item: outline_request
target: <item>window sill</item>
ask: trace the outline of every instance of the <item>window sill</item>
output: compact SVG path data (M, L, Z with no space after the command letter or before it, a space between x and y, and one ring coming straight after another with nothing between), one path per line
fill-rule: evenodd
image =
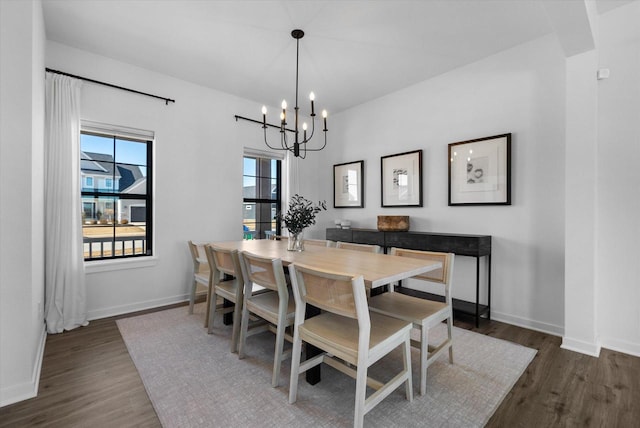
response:
M158 259L155 255L150 257L130 258L129 259L111 260L84 262L85 269L85 273L89 274L113 271L129 269L133 269L151 267L157 265Z

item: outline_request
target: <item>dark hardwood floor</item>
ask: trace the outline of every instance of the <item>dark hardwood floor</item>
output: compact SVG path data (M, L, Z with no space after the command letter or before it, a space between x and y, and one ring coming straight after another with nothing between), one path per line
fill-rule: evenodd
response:
M640 358L603 349L599 359L560 349L561 338L493 321L483 321L478 329L471 321L455 320L457 326L524 345L538 350L536 357L489 421L487 427L640 427ZM0 427L159 427L160 424L115 323L116 318L92 321L89 326L61 334L48 336L46 344L38 397L0 409Z

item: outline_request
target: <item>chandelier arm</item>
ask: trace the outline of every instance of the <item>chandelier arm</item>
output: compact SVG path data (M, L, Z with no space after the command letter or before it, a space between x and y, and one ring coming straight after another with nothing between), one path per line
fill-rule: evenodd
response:
M311 119L312 127L310 136L303 141L305 144L311 140L313 138L315 129L315 117L312 117Z
M284 150L293 151L293 150L292 146L289 146L287 139L287 137L286 132L282 132L281 139L281 145L282 149L280 150Z
M326 146L327 142L326 137L326 131L324 134L324 143L322 147L318 148L307 148L305 144L305 151L319 151L323 150Z
M267 139L266 127L264 130L264 140L266 145L270 148L274 150L281 150L280 148L276 147L270 145Z

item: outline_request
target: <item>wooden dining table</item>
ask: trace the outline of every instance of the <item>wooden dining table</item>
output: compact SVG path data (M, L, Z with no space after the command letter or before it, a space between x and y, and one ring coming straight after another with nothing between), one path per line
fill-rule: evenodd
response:
M354 275L362 275L366 286L373 288L379 287L420 274L441 268L441 263L436 261L396 256L313 245L307 245L304 251L287 251L287 240L243 240L238 241L214 242L210 245L230 250L246 251L264 257L281 259L285 267L292 263L304 264L316 268ZM307 382L314 384L320 380L320 365L306 372ZM307 307L307 317L319 314L319 309ZM318 350L307 347L307 358L317 354Z

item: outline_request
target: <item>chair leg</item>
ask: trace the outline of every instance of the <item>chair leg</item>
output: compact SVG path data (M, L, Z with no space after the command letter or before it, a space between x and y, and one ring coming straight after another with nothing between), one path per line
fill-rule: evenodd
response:
M299 376L300 363L302 347L302 342L299 336L298 328L294 326L294 335L292 353L292 357L290 377L289 400L289 404L294 404L297 399L297 391Z
M360 428L363 427L364 422L366 394L367 370L366 364L362 364L357 367L356 382L355 402L354 419L354 427Z
M215 313L216 307L216 296L213 292L213 285L209 284L209 288L207 291L207 300L205 304L207 305L207 312L204 318L204 328L206 328L208 333L211 334L211 330L209 330L209 320L213 319L211 316L211 310ZM211 299L213 299L213 308L211 305Z
M238 347L239 339L241 328L242 320L241 322L242 314L242 305L236 301L233 313L233 321L231 343L231 352L234 353L238 352Z
M420 329L420 333L421 337L420 342L420 395L426 395L426 387L428 360L429 357L428 352L428 330L427 326L423 325Z
M244 350L246 342L247 333L249 320L249 312L246 303L246 299L243 303L242 312L241 326L239 339L238 350L238 356L240 359L244 358Z
M453 364L453 352L452 331L452 316L451 314L447 320L448 339L449 341L449 360L450 364Z
M189 308L188 312L189 314L193 314L195 301L195 297L197 286L197 281L194 279L190 294L189 303Z
M216 311L216 301L217 299L215 294L212 289L212 291L210 296L208 299L208 303L207 301L209 307L208 312L208 320L206 324L208 334L212 334L213 332L214 323L214 319Z
M277 387L279 383L280 370L281 366L286 326L285 327L283 317L279 317L278 322L276 333L276 340L274 358L274 362L272 380L272 387Z
M407 337L403 347L403 363L405 372L407 372L407 379L405 384L406 388L406 399L411 402L413 399L412 371L411 368L411 350L410 337Z

